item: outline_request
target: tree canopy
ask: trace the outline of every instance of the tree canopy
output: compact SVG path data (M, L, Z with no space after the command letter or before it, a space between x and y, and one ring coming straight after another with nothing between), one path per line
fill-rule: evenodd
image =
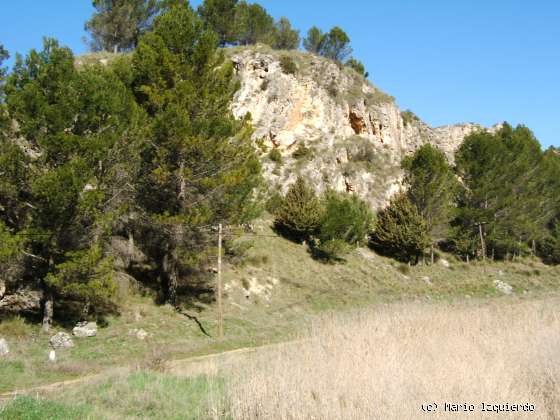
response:
M150 28L152 21L158 10L158 0L93 0L92 4L95 9L95 12L89 21L86 22L85 29L91 34L91 40L90 45L93 51L97 51L102 50L114 52L125 51L132 49L136 46L141 35Z

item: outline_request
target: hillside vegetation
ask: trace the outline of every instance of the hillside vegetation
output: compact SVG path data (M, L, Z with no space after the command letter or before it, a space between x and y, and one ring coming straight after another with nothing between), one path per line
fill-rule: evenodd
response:
M188 306L187 314L195 316L209 336L205 335L196 322L176 312L172 306L155 304L158 295L144 287L137 292L131 290L120 295L121 315L106 317L107 326L99 329L96 337L75 339L75 347L57 351L57 364L50 363L47 359L50 334L41 333L41 328L20 318L0 323L0 334L11 344L11 353L1 362L0 392L7 392L78 377L121 366L145 368L166 361L242 347L250 347L292 339L307 329L314 317L326 311L345 311L389 302L448 302L491 299L506 300L528 300L557 293L560 270L529 259L516 262L476 262L467 264L448 256L449 268L439 262L432 266L409 266L378 255L364 247L347 254L345 264L331 265L311 258L307 247L278 236L270 228L271 218L255 223L255 232L238 239L243 242L250 242L252 246L235 264L227 264L224 269L225 297L225 338L221 341L217 335L218 308L210 301L206 303L196 300ZM146 340L140 340L130 331L143 328L149 335ZM512 295L508 296L497 287L500 281L512 286ZM61 324L55 332L65 328Z

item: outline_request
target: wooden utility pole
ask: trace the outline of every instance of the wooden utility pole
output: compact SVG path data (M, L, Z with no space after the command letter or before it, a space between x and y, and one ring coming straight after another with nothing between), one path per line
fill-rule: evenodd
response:
M218 295L217 299L218 303L218 334L219 338L223 338L224 331L223 324L224 320L223 311L223 299L222 270L222 224L219 224L218 235Z

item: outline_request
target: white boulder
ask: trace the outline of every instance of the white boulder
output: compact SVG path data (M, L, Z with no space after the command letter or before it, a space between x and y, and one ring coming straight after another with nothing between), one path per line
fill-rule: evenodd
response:
M69 334L64 332L59 332L50 338L50 342L51 346L55 349L64 348L69 348L74 347L74 344Z
M3 338L0 338L0 357L8 355L10 351L9 348L7 341Z
M72 334L77 337L92 337L96 336L97 332L97 324L94 322L80 322L72 329Z

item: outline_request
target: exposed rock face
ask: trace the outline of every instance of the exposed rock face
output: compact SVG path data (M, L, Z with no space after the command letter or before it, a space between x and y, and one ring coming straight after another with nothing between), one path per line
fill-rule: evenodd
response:
M255 129L254 138L269 149L276 148L283 154L282 166L263 157L265 176L271 185L285 191L300 173L320 192L330 187L340 191L354 191L376 207L384 205L395 192L399 191L401 178L400 163L403 157L425 143L430 143L444 151L450 159L465 136L484 127L470 124L432 128L419 120L405 121L393 99L366 81L354 71L317 56L296 52L289 52L299 67L295 75L283 73L278 59L283 53L259 46L235 51L231 56L241 83L232 105L233 114L240 119L250 113ZM291 157L302 144L311 151L307 156Z
M40 309L42 299L43 295L41 291L32 290L23 288L18 290L12 294L7 293L0 298L0 312L8 312L15 313L36 311Z

